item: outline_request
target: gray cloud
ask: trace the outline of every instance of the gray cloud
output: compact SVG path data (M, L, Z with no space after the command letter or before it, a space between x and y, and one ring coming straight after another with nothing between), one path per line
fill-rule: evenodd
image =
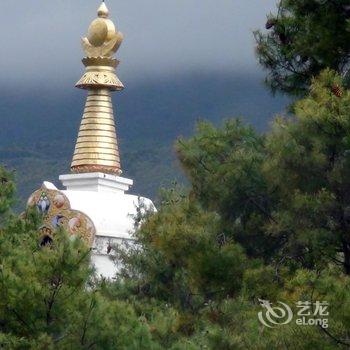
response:
M119 52L119 58L122 62L120 69L120 75L129 79L146 79L150 77L178 72L188 72L194 69L240 71L257 69L252 30L265 26L266 14L275 9L275 0L117 0L106 0L112 16L119 30L125 34L125 40ZM99 1L85 0L17 0L15 1L2 1L0 19L1 37L0 42L2 50L0 65L0 76L8 82L16 84L26 82L48 81L54 85L71 80L77 80L83 69L79 59L83 56L80 46L80 37L85 35L90 22L95 16Z

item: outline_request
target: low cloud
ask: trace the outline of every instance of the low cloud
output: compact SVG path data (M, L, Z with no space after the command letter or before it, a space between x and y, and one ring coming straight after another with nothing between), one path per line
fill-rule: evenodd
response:
M122 62L121 75L133 79L146 79L151 76L195 70L256 70L257 66L254 54L254 42L251 30L264 26L267 14L275 8L275 0L217 0L154 0L114 1L110 0L106 2L110 9L111 15L119 30L125 34L125 40L119 52L119 58ZM68 79L78 79L83 69L80 60L83 55L80 46L80 37L86 34L89 23L95 16L99 2L80 0L62 0L58 1L36 0L18 0L14 2L9 1L2 4L0 27L3 34L1 42L2 54L0 69L1 76L9 82L16 84L25 82L50 81L59 83Z

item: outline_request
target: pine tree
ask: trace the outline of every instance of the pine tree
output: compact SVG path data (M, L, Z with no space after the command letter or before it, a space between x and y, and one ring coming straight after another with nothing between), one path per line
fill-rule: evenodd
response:
M1 224L1 219L4 214L8 213L8 212L10 208L14 203L14 195L15 191L14 178L14 174L9 172L5 168L0 166L0 222Z
M215 299L223 296L234 295L240 290L242 279L242 273L248 263L241 248L221 232L217 215L208 211L204 211L196 201L192 201L189 197L174 190L163 192L161 208L157 214L150 215L136 232L134 238L138 244L118 249L118 258L122 260L124 266L120 274L122 279L132 281L137 290L146 297L153 297L163 301L168 302L180 309L192 312L209 300ZM231 266L231 270L227 270L227 266Z
M312 84L310 96L295 104L295 118L277 118L273 125L272 132L263 137L258 136L250 129L236 122L227 122L221 131L207 124L201 124L198 134L188 141L180 140L177 147L180 159L193 185L193 193L202 204L220 215L224 232L244 247L249 256L263 259L268 263L277 259L288 259L300 266L313 268L331 260L341 262L346 273L350 274L350 254L348 238L349 224L349 170L350 96L348 91L343 87L341 78L330 71L326 71ZM333 93L336 85L338 93Z
M273 92L280 91L294 95L306 94L313 77L318 76L322 70L329 68L335 70L345 78L345 82L348 87L350 81L349 72L350 33L349 29L350 9L349 2L344 0L279 0L277 13L269 14L266 26L267 31L256 31L255 36L257 44L257 53L260 63L268 72L266 81Z
M40 221L36 213L29 213L24 219L11 218L6 222L0 235L0 348L12 350L19 349L118 349L158 349L157 342L153 342L148 325L142 322L135 312L131 303L106 298L101 291L101 282L95 280L90 264L90 250L81 239L70 236L63 231L56 232L53 241L42 247L38 229Z
M293 349L346 349L349 345L349 278L342 241L348 234L346 229L341 230L344 199L348 197L347 153L348 145L350 96L343 86L341 78L333 72L327 70L313 83L311 95L296 104L296 114L293 119L280 118L275 121L272 132L260 137L253 129L235 120L226 122L221 129L206 123L201 123L195 136L187 140L182 139L176 144L179 158L189 179L190 187L188 191L181 191L177 188L164 192L158 212L139 218L135 238L137 243L126 250L120 247L116 250L125 265L119 280L105 292L110 297L132 302L138 315L144 317L154 336L165 348L172 349ZM269 331L258 321L259 299L265 299L275 303L282 301L288 304L296 314L298 301L329 301L329 328L318 326L297 326L294 322Z
M274 213L274 220L270 224L268 229L271 235L286 238L281 252L293 260L302 262L303 266L310 267L322 266L322 263L332 261L342 264L346 274L350 275L349 214L350 199L349 195L350 185L349 179L350 169L349 147L350 123L350 94L342 85L341 78L332 72L327 70L321 74L320 78L313 82L310 95L295 105L296 120L278 118L274 124L272 133L268 137L266 143L269 158L264 165L264 172L269 181L270 191L276 191L280 193L280 201ZM333 86L338 86L343 92L341 96L335 95L333 91Z
M349 301L348 238L349 176L350 94L343 85L342 79L335 72L327 70L312 82L310 95L296 104L294 118L277 118L270 132L262 137L237 120L227 121L222 128L216 128L208 123L201 123L195 136L187 140L180 139L176 147L179 158L191 185L187 194L173 190L167 193L157 213L145 217L135 235L137 245L127 251L119 249L120 256L126 264L121 275L124 285L115 285L114 295L126 300L138 300L138 313L147 313L152 320L154 313L145 306L153 301L158 309L165 308L164 303L175 312L164 317L174 328L168 348L182 349L185 345L189 348L248 349L345 349L349 347ZM260 310L257 299L266 299L274 302L283 301L295 309L298 301L326 300L330 303L329 329L321 326L299 327L294 323L272 330L264 329L256 317ZM158 324L153 324L154 333L158 332Z

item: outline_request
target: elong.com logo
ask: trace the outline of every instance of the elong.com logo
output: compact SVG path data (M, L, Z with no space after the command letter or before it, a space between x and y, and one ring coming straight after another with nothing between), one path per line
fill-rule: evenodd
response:
M295 320L295 324L299 326L311 326L318 325L324 328L328 328L328 318L329 314L328 309L329 303L325 301L317 301L313 303L309 301L298 301L296 304L297 311ZM274 307L271 301L259 299L260 304L264 309L258 313L259 321L265 326L269 328L273 328L291 323L294 317L294 314L290 306L280 301Z

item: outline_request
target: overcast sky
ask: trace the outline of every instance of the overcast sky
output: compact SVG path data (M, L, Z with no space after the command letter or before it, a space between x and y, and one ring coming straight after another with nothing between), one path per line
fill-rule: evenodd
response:
M201 70L253 71L258 69L254 52L253 30L264 26L268 12L275 10L277 0L106 0L112 19L125 36L125 40L118 53L118 58L123 62L119 68L119 74L123 80L142 79L181 72L185 73L194 69ZM89 24L96 16L96 11L100 3L98 0L5 0L1 1L0 26L2 34L0 38L1 50L0 69L1 81L11 84L27 84L29 79L34 83L47 80L56 85L78 80L84 69L80 61L83 55L80 45L80 37L86 34Z

